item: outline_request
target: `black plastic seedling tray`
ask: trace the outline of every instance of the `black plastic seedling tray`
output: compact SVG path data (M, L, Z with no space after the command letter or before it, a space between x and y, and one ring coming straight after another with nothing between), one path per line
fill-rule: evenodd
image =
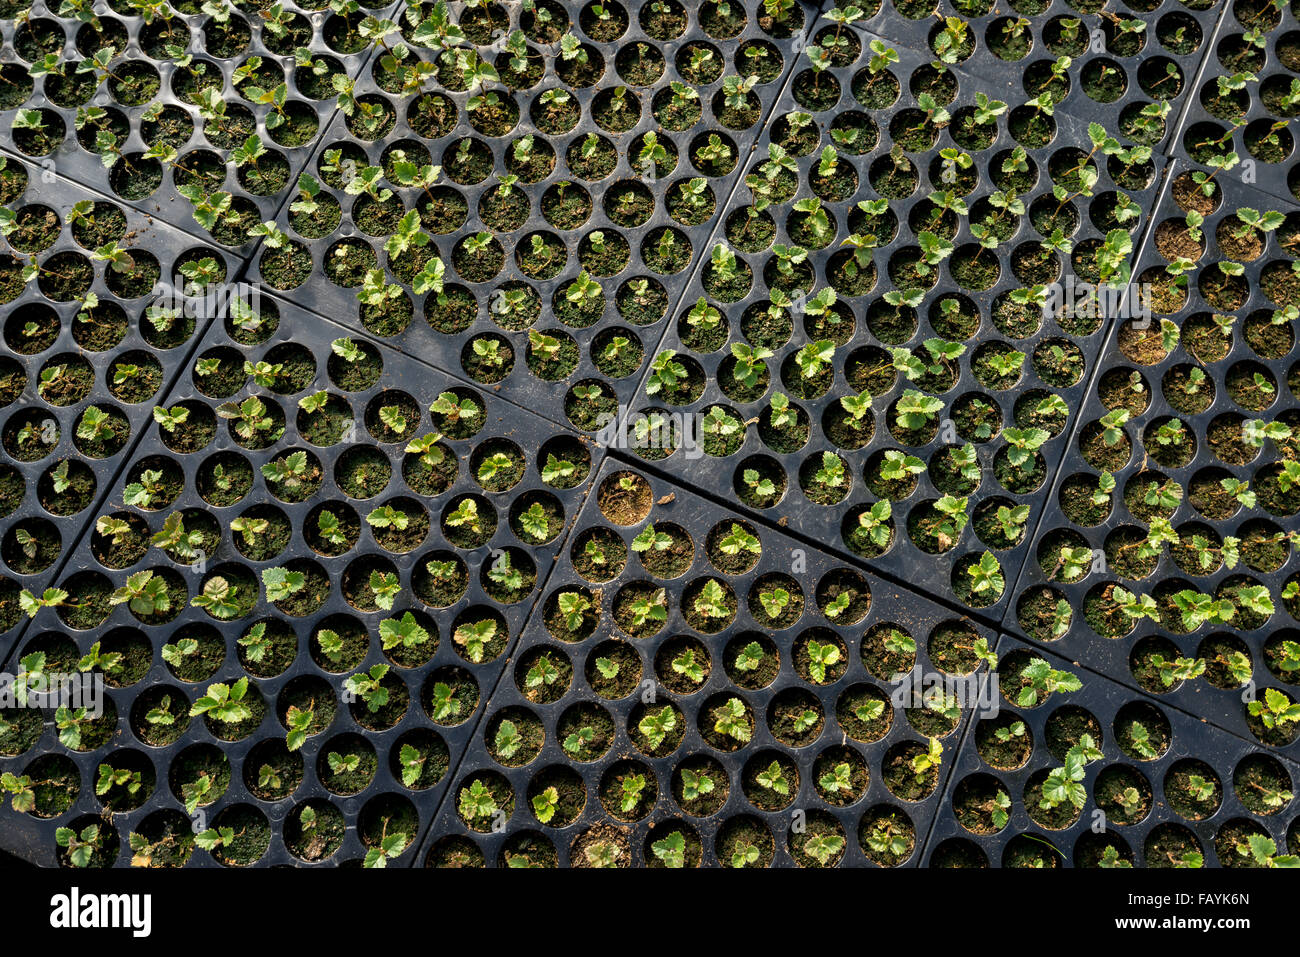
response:
M1206 251L1191 276L1186 303L1167 312L1155 309L1149 331L1116 324L1061 464L1005 624L1123 683L1135 686L1142 671L1146 688L1186 711L1252 740L1266 729L1247 715L1247 702L1272 687L1294 696L1292 674L1280 667L1279 646L1293 634L1295 605L1282 594L1296 567L1290 545L1262 540L1294 530L1295 503L1270 479L1286 456L1270 438L1256 449L1242 441L1242 423L1251 420L1293 422L1294 363L1289 359L1294 323L1270 324L1278 305L1263 292L1260 276L1287 269L1278 255L1279 231L1256 243L1241 278L1245 300L1233 307L1230 339L1215 327L1210 315L1228 307L1224 300L1206 301L1204 288L1217 297L1216 261L1230 259L1221 242L1241 261L1242 245L1227 231L1241 228L1239 209L1275 210L1278 202L1227 177L1218 177L1219 207L1201 225ZM1111 610L1112 636L1099 634L1089 621L1105 622L1114 586L1164 602L1167 594L1185 589L1217 597L1241 586L1266 588L1273 613L1236 614L1228 621L1187 626L1179 612L1165 608L1158 622L1146 616L1133 622ZM1175 165L1153 221L1151 234L1133 273L1155 280L1188 236L1184 220L1188 169ZM1155 681L1150 656L1161 653L1165 659L1205 657L1214 669L1206 678ZM1163 545L1158 559L1131 560L1154 519L1166 520L1185 543ZM1187 427L1187 444L1164 452L1155 431L1175 417ZM1113 447L1107 447L1100 420L1117 407L1131 412ZM1085 501L1102 479L1098 463L1110 466L1116 487L1099 506ZM1248 482L1259 498L1252 506L1234 499L1220 483L1225 478ZM1062 547L1090 551L1087 570L1060 567ZM1241 538L1241 560L1229 569L1220 549L1224 538ZM1162 486L1175 481L1178 502L1147 501L1151 484ZM1069 627L1055 640L1052 614L1061 600L1069 606ZM1262 742L1294 756L1292 736L1266 734ZM1224 670L1233 651L1248 655L1243 674ZM1165 349L1161 322L1177 324L1182 334ZM1202 370L1203 387L1185 392L1192 369ZM1203 567L1193 535L1204 539L1210 561ZM1273 391L1271 400L1252 377L1256 372ZM1281 231L1295 230L1294 211L1289 216Z
M1196 850L1207 867L1252 864L1237 845L1255 833L1294 853L1295 723L1271 730L1252 710L1296 701L1300 576L1291 553L1300 498L1276 478L1299 454L1297 331L1291 262L1300 227L1291 129L1272 154L1258 145L1299 72L1297 13L1251 0L1133 0L1107 10L1093 0L867 2L845 23L848 0L780 3L395 3L344 14L320 0L233 5L230 32L191 0L147 21L123 0L94 0L84 14L41 1L0 7L0 333L0 661L7 674L75 671L83 655L120 654L99 720L21 707L0 709L0 771L31 778L37 814L6 777L0 823L3 850L50 867L74 863L55 832L100 827L90 866L373 866L377 846L400 833L389 866L1165 866ZM1196 260L1186 302L1162 288L1144 329L1133 285L1107 315L1041 312L1011 294L1097 280L1099 245L1126 235L1133 283L1162 282L1178 254ZM1239 128L1221 142L1240 156L1207 202L1187 177L1212 172L1203 136L1232 125L1216 78L1246 69ZM1102 755L1083 764L1078 812L1039 807L1039 786L1085 729ZM142 157L162 139L232 204L209 230L177 189L186 174ZM221 301L168 324L155 310L180 264L221 290ZM918 681L967 678L956 711L891 699L895 675L915 662ZM1180 588L1234 600L1234 618L1186 628L1170 596ZM1115 587L1160 599L1159 615L1105 638ZM91 404L122 415L110 454L89 455L74 434ZM189 704L248 678L249 717L188 716ZM1033 658L1081 679L1080 689L1019 701ZM207 120L169 39L204 67L227 118ZM1122 462L1095 434L1115 404L1132 405ZM1129 557L1160 515L1182 539L1152 560ZM1282 213L1268 235L1232 236L1241 209ZM1000 593L970 592L969 562L996 559ZM971 43L940 64L947 16L964 17ZM23 616L19 593L66 588L67 602ZM1154 468L1185 491L1177 502L1142 500ZM250 93L283 80L287 125ZM896 404L910 388L927 412L923 425L905 429ZM1238 440L1248 419L1277 423L1256 453ZM1249 480L1256 503L1225 503L1221 477ZM1126 150L1150 146L1152 157L1102 155L1094 122ZM888 501L885 544L854 530ZM290 706L311 713L300 749L289 752ZM1133 126L1134 114L1155 99L1169 103L1161 125ZM818 341L834 342L829 370L802 375ZM251 131L270 152L251 165L234 162ZM886 451L909 454L896 481L878 474ZM72 64L113 45L103 77ZM1037 426L1025 475L1007 456ZM1236 567L1214 561L1224 537L1242 539ZM1187 234L1186 208L1204 209L1200 240ZM773 420L775 394L788 396L792 425ZM979 257L978 222L1002 230ZM940 765L915 771L932 735ZM1056 88L1050 116L1026 102ZM186 787L215 782L186 813ZM1091 499L1104 466L1116 489ZM755 346L753 381L734 372ZM946 530L939 503L966 517ZM1262 16L1263 46L1242 46Z
M1123 4L1109 10L1104 3L1031 0L1009 4L938 2L928 11L923 3L899 5L890 0L856 5L866 14L853 25L916 51L932 60L941 60L1000 87L1009 83L1020 102L1048 91L1057 109L1084 119L1117 118L1122 124L1121 139L1158 148L1174 132L1210 49L1227 1ZM1129 125L1150 103L1169 102L1168 116L1149 131ZM967 21L968 27L955 44L946 29L949 16ZM1053 66L1062 56L1070 60L1061 77L1053 79ZM1142 32L1126 32L1119 24L1123 21L1144 23ZM849 0L838 0L836 7L849 8ZM1071 31L1067 25L1074 20L1080 24Z
M181 2L170 18L151 17L149 23L127 4L96 0L86 8L95 18L84 22L57 5L34 0L29 21L0 20L9 82L17 84L0 113L0 149L71 179L122 205L129 205L165 223L248 254L259 244L248 230L273 217L294 192L299 173L337 109L333 75L356 76L374 52L328 5L281 3L286 29L278 39L254 5L236 7L223 27L192 2ZM198 222L194 205L178 188L192 183L209 195L228 194L231 202L215 225ZM44 113L53 150L13 125L21 110ZM114 55L92 84L76 72L77 62L111 46ZM234 161L250 135L257 135L267 153L237 167ZM258 101L246 90L272 90L284 83L284 99L278 106ZM363 5L355 16L393 17L394 4ZM146 156L159 143L177 151L173 162ZM47 56L60 57L62 73L37 74ZM299 64L294 50L308 51L323 72ZM218 115L201 91L211 88L225 107ZM177 47L192 59L183 66L166 48ZM79 125L84 110L103 111ZM279 115L286 119L268 128L268 118ZM109 134L108 146L98 137Z
M1221 21L1214 49L1193 95L1189 97L1177 147L1179 156L1209 172L1208 159L1235 152L1239 162L1224 174L1290 203L1296 202L1300 176L1297 172L1295 136L1288 124L1294 113L1279 102L1300 75L1300 60L1293 51L1300 25L1292 5L1255 9L1254 5L1234 3ZM1246 41L1246 32L1266 28L1262 48ZM1230 89L1220 90L1220 77ZM1277 136L1277 143L1268 142L1271 135Z
M71 556L80 531L96 518L95 504L121 492L112 486L116 474L142 432L152 427L152 408L189 360L209 320L207 299L186 294L192 280L178 270L198 266L217 286L239 283L244 265L232 256L126 206L108 201L61 177L12 158L2 168L8 209L14 211L16 228L5 238L4 374L5 516L0 522L5 577L0 657L7 656L22 624L18 595L23 588L39 595L53 582L54 570ZM91 439L85 418L91 408L108 416L103 436ZM145 315L159 307L177 315L154 323ZM21 270L34 261L41 273L24 284Z
M842 843L822 866L892 866L917 862L952 748L966 726L969 708L952 722L920 707L908 712L891 701L893 668L929 681L968 673L972 690L980 661L971 650L977 640L994 641L989 631L777 531L756 527L691 491L608 458L528 626L514 649L418 861L430 866L477 862L495 866L590 865L612 853L614 866L730 866L738 844L752 845L760 855L748 864L817 866L804 850L806 838L837 834ZM628 634L620 611L637 588L668 589L666 619L651 633ZM691 605L709 580L726 590L731 616L702 630ZM909 843L906 851L877 856L858 836L864 819L871 829L884 819ZM904 762L934 734L946 757L924 786ZM748 741L716 731L717 709L741 702ZM737 524L749 529L762 553L727 557L720 546ZM562 612L561 595L587 596L592 606L572 631ZM657 747L640 726L647 717L657 721L665 708L673 709L673 727ZM832 644L840 655L819 683L810 668L809 653ZM560 803L549 823L541 823L532 798L555 786ZM736 668L737 650L758 641L766 659L748 673ZM909 637L915 653L882 654L881 635L892 630ZM771 618L760 595L784 585L791 600ZM755 782L774 761L783 770L785 795ZM687 798L688 774L709 775L715 791ZM645 782L629 812L622 811L623 784L639 775ZM823 787L821 779L843 764L853 769L844 789ZM671 538L665 549L637 552L633 543L646 534ZM854 707L876 701L881 715L867 724L854 717ZM517 751L498 737L506 721L520 733ZM797 732L789 716L808 712L817 723ZM592 564L587 545L594 542L608 557L605 564ZM843 610L828 616L824 609L839 595L849 595ZM486 808L476 786L487 789L495 809ZM612 680L603 676L611 661L619 664Z
M179 474L175 498L161 510L123 509L116 495L107 511L159 531L166 515L177 512L205 537L187 563L152 551L120 569L97 558L111 552L108 537L89 530L70 549L59 583L93 578L115 588L145 569L167 577L178 594L169 615L144 616L117 606L95 627L62 631L52 611L41 611L15 660L44 649L49 671L86 651L93 640L126 653L129 680L109 681L113 713L95 724L94 747L60 750L57 760L76 786L69 808L38 823L40 859L53 860L55 828L93 816L123 795L95 796L98 769L105 763L144 772L146 785L136 799L113 805L117 849L96 863L127 863L131 832L180 841L193 822L220 828L233 821L270 848L238 851L237 863L335 863L362 858L386 819L408 834L408 853L433 812L472 729L580 506L595 460L574 436L494 396L480 393L380 344L365 343L367 375L361 377L330 345L348 335L347 329L266 296L259 344L233 339L225 324L216 322L163 404L168 410L182 406L212 427L202 448L181 453L175 447L201 444L151 427L136 448L128 473L163 460ZM152 736L144 716L166 692L179 719L213 682L233 683L246 677L266 712L239 723L232 735L221 722L194 716L178 735ZM283 437L260 449L249 449L213 411L223 401L243 402L251 394L287 414ZM189 604L216 576L254 591L255 601L237 617L223 620ZM386 664L392 704L372 718L363 698L345 694L347 677ZM388 656L380 649L380 623L411 612L431 637L408 653L400 645ZM378 540L366 516L374 509L393 503L426 532L407 541ZM183 784L196 766L230 782L190 819L179 812ZM442 429L445 458L437 489L403 448L409 440ZM308 573L302 603L291 595L275 607L254 577L275 566ZM320 483L310 497L262 477L262 466L306 451L304 480ZM445 517L469 495L478 503L483 544L449 542ZM22 775L57 745L52 722L20 754L5 758L5 770ZM318 715L296 760L285 748L289 704ZM396 575L402 587L390 612L378 607L363 583L371 570ZM514 484L497 492L477 482L483 460L497 453L509 456ZM239 365L245 358L284 366L283 393L256 386ZM485 621L495 625L480 661L453 637L459 626ZM430 414L430 405L447 390L476 410L457 425ZM410 789L401 784L400 745L416 742L427 766ZM307 803L324 814L320 846L297 843L300 811ZM550 512L543 540L527 535L517 513L537 501ZM540 478L548 451L578 467L559 488ZM361 757L361 770L322 780L330 752ZM329 392L328 422L308 420L298 403L321 390ZM314 535L322 509L336 514L347 548ZM212 478L219 463L230 477L252 484L235 504ZM488 594L493 568L513 568L524 577L510 590ZM390 404L407 414L406 432L396 437L374 411ZM260 664L238 642L260 624L269 643ZM164 643L179 646L190 637L200 646L174 668L161 657ZM451 687L458 711L430 713L438 683ZM233 521L268 518L274 523L249 542ZM339 659L331 659L320 639L325 628L344 640ZM258 783L263 762L281 775L279 788ZM426 567L430 559L458 565L440 581ZM360 455L368 456L366 498L357 497ZM213 358L224 364L205 378L195 368ZM215 857L200 850L189 863L210 866Z
M298 232L304 221L287 206L276 220L312 267L305 282L291 286L267 275L267 252L252 271L296 303L384 338L396 346L564 424L594 432L600 413L632 401L637 373L647 365L725 204L791 70L799 65L806 34L817 25L815 6L795 4L786 24L765 25L759 3L733 4L744 11L745 26L733 36L709 35L693 13L678 35L658 39L648 33L645 4L615 39L580 18L577 6L555 7L545 33L516 5L509 8L510 20L471 46L515 90L496 89L518 122L491 124L467 108L481 93L440 75L420 97L393 94L379 57L363 70L356 87L359 101L383 105L393 116L374 135L358 126L357 115L335 117L306 171L322 184L320 202L338 203L342 217L334 229ZM398 297L381 310L359 302L364 272L357 264L327 276L333 262L365 263ZM383 169L377 189L394 193L382 218L375 215L375 197L347 192L347 181L370 167ZM386 246L411 210L423 219L427 243L397 257ZM559 41L565 15L587 61L588 77L573 83ZM759 71L742 116L726 103L723 75L734 76L749 69ZM435 186L406 186L394 175L397 150L412 164L442 169ZM417 285L417 273L434 256L443 264L440 290ZM516 34L528 44L529 73L516 72L507 43ZM699 208L668 205L689 183L703 186ZM716 136L727 158L705 162L697 157ZM642 160L647 137L656 137L667 158ZM615 336L628 341L622 354L604 363L603 352ZM692 92L694 107L673 107L674 87ZM503 213L484 213L486 201L504 206L502 188L512 204ZM544 100L553 90L571 98L562 110ZM491 242L486 253L466 253L477 237ZM752 67L744 51L762 50L761 65ZM531 247L538 239L550 244L543 260ZM709 55L699 73L691 72L694 55ZM668 232L676 248L661 254L660 241ZM435 52L412 43L421 57L432 60ZM479 355L482 348L495 349L499 361ZM475 151L468 162L457 159L463 148ZM694 109L695 122L674 119ZM616 93L626 105L610 111Z
M1300 767L1259 752L1252 744L1043 650L1004 636L998 647L1002 708L997 717L969 724L926 848L925 863L932 867L1095 867L1099 866L1186 867L1185 854L1201 855L1205 867L1257 866L1239 846L1256 833L1274 840L1278 854L1293 853L1300 836L1288 816L1263 801L1266 788L1290 792ZM1088 733L1099 755L1087 755L1079 782L1087 790L1081 807L1067 800L1055 808L1042 808L1044 777L1065 766L1069 750L1079 744ZM1074 691L1057 691L1026 708L1016 704L1019 671L1034 658L1079 677L1083 686ZM999 825L992 815L1001 803L1008 818ZM1191 786L1193 775L1205 782L1199 798ZM997 739L998 730L1009 733L1009 742ZM1112 847L1115 863L1105 861Z
M1052 196L1054 170L1059 180L1094 148L1086 123L1058 112L1049 144L1024 150L1033 182L1018 195L1027 209L998 251L981 253L999 269L985 290L959 286L949 261L933 268L937 284L919 306L891 304L884 298L925 280L911 277L906 262L938 211L930 196L949 187L940 151L961 147L952 140L988 84L954 69L943 75L958 88L946 109L958 118L937 133L931 149L902 153L903 167L917 174L909 196L891 201L888 220L873 226L856 202L878 200L894 162L885 116L899 134L923 117L913 92L919 79L933 76L929 60L903 49L893 70L903 89L890 113L857 110L871 103L870 36L860 33L861 50L849 64L822 72L796 71L747 171L761 179L787 145L790 116L811 115L814 133L804 138L790 172L800 178L796 190L747 225L755 194L743 183L733 196L713 248L730 248L752 281L735 294L712 282L707 262L696 275L660 349L687 373L663 388L653 368L647 371L634 413L695 416L694 449L637 449L636 429L629 427L626 445L654 466L782 524L950 602L967 602L961 590L965 564L992 550L1010 581L1025 556L1027 536L983 540L976 531L998 507L1029 507L1024 529L1032 529L1045 491L1051 463L1062 452L1071 412L1081 401L1104 337L1105 316L1049 317L1007 309L1011 292L1026 285L1012 260L1045 237L1029 220L1066 205ZM1114 225L1099 217L1118 189L1111 175L1121 175L1134 212L1129 221L1135 248L1143 221L1137 210L1154 204L1163 163L1158 156L1124 170L1114 157L1098 162L1092 197L1073 200L1072 253L1053 253L1064 297L1087 280L1094 250ZM858 188L820 203L829 218L828 237L785 277L773 252L808 240L799 205L815 197L825 150L835 150L830 132L849 118L881 120L875 143L857 156L841 148L835 161L847 167ZM943 552L926 553L908 531L953 484L937 487L936 464L969 442L977 451L978 485L967 488L969 525ZM980 174L962 199L980 216L998 186L986 174L1019 147L1003 114L987 148L970 150ZM895 349L907 348L928 366L927 342L957 342L965 354L945 361L933 383L911 381L897 369ZM1001 430L1044 426L1051 434L1036 452L1038 465L1002 472L1009 446ZM898 434L895 404L909 391L938 396L943 408L913 434ZM855 539L859 512L891 498L892 540L886 550ZM871 484L889 451L914 456L930 467L911 481ZM798 356L821 340L838 343L832 359L835 371L806 382ZM881 246L866 250L857 278L845 275L851 235L873 227L881 230ZM763 347L771 352L752 386L736 378L737 352ZM835 84L840 97L809 115L798 100L819 80ZM1000 378L980 360L992 350L1025 355L1021 367ZM839 456L845 473L838 488L815 484L826 455ZM852 428L843 402L869 392L871 407L864 424ZM716 409L746 428L729 436L708 433L708 416ZM994 602L976 596L969 603L975 614L998 620L1006 604L1006 591ZM950 212L958 256L979 248L968 229ZM777 484L776 494L758 498L744 483L749 469ZM785 395L798 424L777 429L773 396ZM706 331L691 313L703 299L717 321ZM1037 406L1054 395L1059 404L1050 416L1036 416ZM951 321L941 308L942 299L956 305L961 318ZM773 298L784 294L785 309L773 308ZM826 289L835 301L824 314ZM749 241L745 227L763 238Z

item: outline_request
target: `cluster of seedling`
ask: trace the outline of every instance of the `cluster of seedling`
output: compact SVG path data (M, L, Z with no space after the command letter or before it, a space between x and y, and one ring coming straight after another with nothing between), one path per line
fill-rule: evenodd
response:
M1193 758L1181 708L1287 755L1300 731L1300 573L1290 566L1300 496L1295 325L1300 316L1299 217L1266 196L1300 195L1289 122L1300 110L1300 33L1284 0L1235 0L1217 33L1213 3L944 0L721 0L689 8L677 0L414 0L372 9L355 0L0 2L0 35L16 59L0 68L0 332L0 447L0 621L19 706L0 711L1 790L10 811L35 817L64 865L321 862L599 866L1001 864L1009 866L1297 866L1289 763L1225 742L1223 761ZM997 672L1002 711L967 724L972 704L947 688L899 705L890 693L912 666L955 679ZM1077 667L1008 640L1003 647L918 597L926 589L1068 652ZM64 703L45 716L26 699L58 674L104 680L103 709ZM747 510L733 513L619 465L638 457ZM630 406L632 440L603 467L592 435ZM779 518L840 555L809 554L770 525ZM1168 712L1086 673L1089 664L1172 705ZM243 254L243 262L143 220L142 212ZM1154 318L1108 323L1116 299ZM437 374L375 341L389 340L447 372ZM900 592L866 573L871 564L912 586ZM280 299L230 284L247 274Z
M51 2L36 0L12 11L2 28L17 58L4 68L1 103L7 147L105 194L158 213L174 226L203 229L219 244L242 248L257 234L250 231L278 209L346 89L372 51L370 28L376 17L355 0L279 0L271 4L207 0L134 0Z
M3 416L0 437L6 461L0 468L0 556L5 568L0 626L6 632L18 624L23 588L41 592L90 516L90 510L116 468L150 420L151 407L162 399L164 387L193 347L202 303L231 278L232 262L217 251L167 227L150 223L140 213L42 173L38 167L11 157L0 157L0 296L6 311L2 330L6 355L0 358ZM160 283L174 291L165 297L156 295Z
M278 218L256 228L264 243L258 266L261 278L306 307L341 315L371 333L427 349L445 367L476 382L514 391L552 417L592 432L635 386L635 377L662 334L661 322L706 242L715 212L786 71L792 37L803 35L806 13L793 3L711 5L690 13L677 1L567 5L539 3L470 5L455 17L445 3L408 5L367 28L376 51L297 183L297 194Z
M880 584L821 555L792 551L792 541L739 520L684 491L650 482L635 471L605 468L562 560L479 729L429 853L431 865L495 863L499 866L697 866L703 859L738 868L793 861L803 866L834 866L848 859L892 867L912 859L964 721L957 697L941 690L894 701L895 679L926 663L953 677L973 674L992 655L988 639L964 622L908 616L906 626L889 617L905 607L876 592Z
M37 629L13 659L20 686L35 686L46 673L101 676L109 688L102 713L61 707L54 716L59 738L42 749L40 711L7 708L0 733L14 809L64 823L77 811L100 806L130 815L120 829L138 863L183 863L197 846L225 864L247 864L282 852L309 863L353 852L378 867L414 845L431 809L413 800L438 789L536 594L539 575L566 532L566 502L576 501L591 469L591 454L571 435L546 440L542 429L444 377L441 391L428 369L369 342L340 334L314 349L302 341L303 314L270 299L237 307L203 339L182 386L153 409L154 424L83 539L85 556L68 564L57 586L20 592L17 601L38 627L47 615L80 640ZM116 829L102 825L88 838L77 822L64 861L112 863L121 844ZM362 846L346 849L341 796L365 796L357 826ZM288 822L273 825L270 807L294 796ZM527 452L509 436L518 429L540 444ZM420 385L422 399L387 384Z
M1165 710L1100 677L1082 676L1065 661L1009 641L998 647L1001 707L996 715L978 717L956 762L947 800L932 835L931 866L1078 867L1124 868L1279 867L1300 867L1300 835L1284 813L1293 804L1293 770L1278 759L1251 749L1228 734L1213 731L1208 747L1204 729L1188 716Z
M1297 371L1292 359L1300 295L1293 249L1300 219L1262 204L1270 198L1213 175L1186 170L1176 176L1153 224L1150 250L1139 275L1154 318L1117 326L1055 497L1068 525L1039 532L1031 586L1018 599L1018 623L1035 640L1055 641L1080 630L1099 639L1130 639L1122 644L1130 678L1152 694L1177 694L1199 681L1224 691L1210 719L1249 731L1267 745L1285 747L1300 733L1300 709L1291 705L1299 634L1284 624L1299 612L1300 580L1290 565L1296 538L1293 520L1300 507L1300 452L1294 439Z
M705 262L646 374L637 425L652 433L683 409L698 416L697 451L728 461L713 490L769 515L796 508L805 523L845 550L899 572L943 554L951 573L932 583L975 609L997 605L1007 588L1003 559L1018 561L1053 459L1068 432L1070 402L1081 396L1106 320L1105 289L1127 286L1143 201L1153 200L1158 168L1150 146L1126 145L1103 125L1056 114L1049 99L1014 108L975 89L981 81L854 29L857 6L826 10L727 211ZM696 457L659 443L634 451L684 475L697 473Z
M1295 30L1295 14L1288 3L1253 1L1233 4L1205 74L1182 136L1181 152L1189 161L1211 172L1235 170L1247 183L1256 183L1276 196L1300 199L1300 176L1294 163L1295 138L1288 126L1300 112L1300 39Z
M1177 120L1209 41L1213 38L1220 7L1212 0L1162 5L1161 0L1116 4L1100 0L1072 0L1059 4L1037 0L1018 0L1005 8L988 0L954 0L893 3L868 1L860 4L864 28L925 51L939 64L953 65L1024 98L1050 97L1054 105L1082 116L1108 109L1116 118L1120 134L1130 143L1158 146ZM839 8L847 8L853 0L836 0Z

